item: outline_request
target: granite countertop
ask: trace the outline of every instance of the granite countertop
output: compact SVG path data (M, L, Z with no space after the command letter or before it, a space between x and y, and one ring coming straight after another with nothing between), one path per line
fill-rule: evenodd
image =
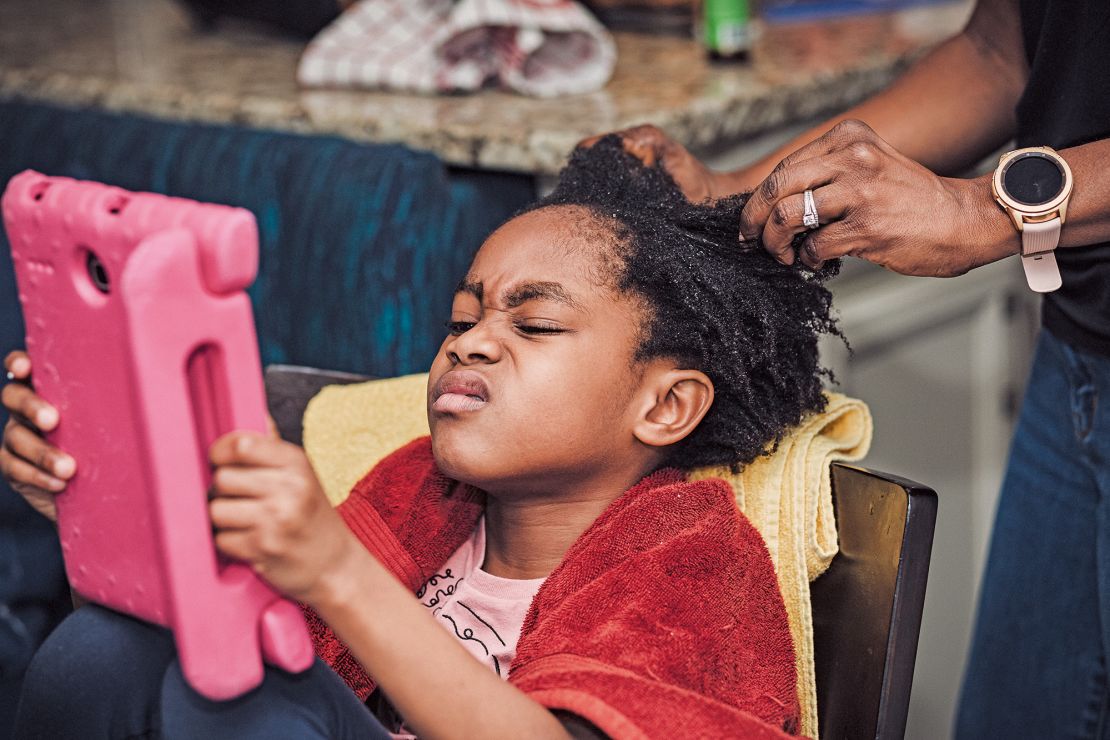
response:
M619 62L613 80L599 93L543 101L494 91L468 96L422 96L380 92L297 89L294 72L303 44L242 24L224 24L217 33L196 30L184 10L170 0L4 0L0 5L0 98L14 96L71 105L87 105L178 120L193 120L338 135L361 141L398 142L435 153L450 164L540 174L556 173L573 144L586 136L642 122L655 123L695 150L739 142L756 133L848 105L886 84L921 51L962 27L970 9L967 0L894 13L768 27L758 41L751 64L711 64L695 42L685 39L618 33Z

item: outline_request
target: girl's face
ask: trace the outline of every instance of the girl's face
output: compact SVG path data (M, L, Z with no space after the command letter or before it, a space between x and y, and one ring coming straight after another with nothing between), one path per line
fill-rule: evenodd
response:
M633 301L602 284L605 261L597 256L608 252L595 241L609 236L582 208L554 207L528 213L505 224L484 243L454 298L448 333L429 372L428 409L434 455L441 470L447 475L494 493L537 494L586 484L617 465L627 465L637 444L630 429L637 412L630 405L643 373L632 357L639 341L641 313Z

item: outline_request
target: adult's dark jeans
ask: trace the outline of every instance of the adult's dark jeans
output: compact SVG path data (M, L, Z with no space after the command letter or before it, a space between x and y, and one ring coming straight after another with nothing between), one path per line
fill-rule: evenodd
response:
M1110 647L1110 358L1080 352L1045 331L1041 334L1000 497L956 726L956 738L1110 738L1107 654Z
M268 666L262 685L242 697L226 702L213 702L197 694L184 682L170 632L97 606L86 606L75 611L53 632L34 657L27 672L16 720L14 738L52 740L125 738L284 739L327 738L371 740L391 737L335 673L319 660L308 671L295 675Z

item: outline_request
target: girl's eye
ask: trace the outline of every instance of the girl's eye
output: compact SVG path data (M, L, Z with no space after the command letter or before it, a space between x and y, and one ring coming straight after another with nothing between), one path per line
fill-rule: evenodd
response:
M448 321L445 325L451 335L458 336L470 329L475 325L475 322L457 321Z
M518 324L517 329L525 334L533 335L552 334L563 333L565 330L559 326L547 324Z

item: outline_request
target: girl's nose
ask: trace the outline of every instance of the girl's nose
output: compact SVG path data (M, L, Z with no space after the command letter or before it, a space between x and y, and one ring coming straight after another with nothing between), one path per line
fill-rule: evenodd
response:
M501 345L488 321L481 321L449 342L446 348L448 356L452 363L466 365L496 362L500 359Z

